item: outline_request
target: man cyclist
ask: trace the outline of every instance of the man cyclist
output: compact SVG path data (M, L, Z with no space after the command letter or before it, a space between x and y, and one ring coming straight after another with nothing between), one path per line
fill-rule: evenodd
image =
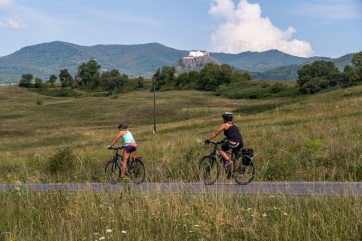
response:
M225 112L222 116L223 120L223 124L214 132L210 135L209 139L205 140L205 144L209 143L210 141L223 131L225 136L222 140L221 142L223 142L220 147L218 151L225 161L225 166L229 166L232 162L226 152L227 151L231 149L233 149L233 151L238 151L243 147L243 143L242 136L240 132L238 127L232 122L233 117L233 113L229 112Z
M127 165L128 159L131 153L133 152L137 149L137 145L135 140L132 134L128 129L128 126L125 124L120 124L118 127L119 131L117 135L112 142L112 144L108 147L109 149L115 144L121 136L124 144L123 157L123 163L121 173L121 179L124 179L127 167Z

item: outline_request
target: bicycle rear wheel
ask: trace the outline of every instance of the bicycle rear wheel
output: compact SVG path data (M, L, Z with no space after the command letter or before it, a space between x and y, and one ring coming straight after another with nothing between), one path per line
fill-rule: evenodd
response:
M121 174L121 166L119 166L117 162L113 160L111 160L106 164L105 169L105 181L109 183L114 184L118 182L120 178Z
M238 161L238 165L236 169L236 170L233 171L233 177L236 183L240 184L241 185L245 185L251 182L253 179L255 175L255 170L254 161L252 157L248 157L243 156L246 158L249 158L249 161L246 166L246 163L242 161Z
M142 160L136 159L138 160L132 160L128 166L128 169L127 174L130 178L135 184L139 184L143 182L145 178L146 174L145 168L144 164Z
M220 172L220 166L215 157L208 156L204 156L199 162L199 177L200 181L204 182L204 184L209 185L211 185L215 183L219 176Z

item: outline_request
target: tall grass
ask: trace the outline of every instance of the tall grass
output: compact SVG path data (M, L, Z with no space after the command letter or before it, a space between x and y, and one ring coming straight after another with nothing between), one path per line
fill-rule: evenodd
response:
M362 203L360 197L317 197L253 196L205 194L193 195L186 193L181 194L139 193L130 187L118 193L107 192L103 193L80 192L76 193L56 192L22 192L16 191L5 193L0 193L0 199L2 203L0 207L0 236L2 240L158 240L292 240L362 240Z
M111 158L112 152L106 149L116 134L118 124L124 122L128 124L139 145L137 152L146 161L147 181L154 182L197 181L197 159L210 152L210 146L204 146L203 142L221 123L220 115L225 111L235 111L234 122L238 124L243 134L245 146L253 148L256 155L257 181L362 181L362 137L361 106L362 86L356 87L313 96L281 99L259 100L231 100L213 96L212 93L192 91L173 91L156 93L156 120L157 132L153 135L153 93L144 90L119 95L119 98L107 97L61 98L44 96L15 87L0 89L0 96L2 105L0 135L0 168L3 173L0 177L1 182L10 182L15 179L25 182L101 182L103 178L103 165ZM68 171L51 170L50 165L56 159L70 158ZM37 100L43 104L37 106Z

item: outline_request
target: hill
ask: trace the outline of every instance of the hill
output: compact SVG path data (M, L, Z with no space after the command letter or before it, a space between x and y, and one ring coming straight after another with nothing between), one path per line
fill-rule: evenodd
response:
M93 59L95 59L103 68L108 70L117 69L122 73L128 74L130 76L152 76L159 67L172 64L178 59L188 54L188 51L181 51L166 47L160 44L154 43L135 45L111 45L81 46L69 43L57 41L25 47L10 55L0 58L0 65L1 73L0 81L18 81L23 73L30 73L45 80L52 74L58 75L61 69L67 69L73 76L76 72L79 65Z
M75 75L80 64L95 59L103 68L108 70L117 69L131 77L138 76L151 77L157 69L163 66L172 66L183 57L187 56L190 51L182 50L178 50L156 43L152 43L133 45L106 45L84 46L58 41L46 43L25 47L7 56L0 57L0 83L9 82L18 82L22 74L27 73L31 73L36 77L46 80L53 74L58 75L61 69L68 69L70 74ZM245 52L237 54L213 53L209 55L214 58L221 64L227 64L241 71L251 72L255 78L286 80L295 79L296 72L295 69L305 63L312 62L318 60L330 60L339 64L338 67L342 68L351 61L352 54L346 55L336 59L321 57L304 58L286 54L277 50L271 50L263 52Z

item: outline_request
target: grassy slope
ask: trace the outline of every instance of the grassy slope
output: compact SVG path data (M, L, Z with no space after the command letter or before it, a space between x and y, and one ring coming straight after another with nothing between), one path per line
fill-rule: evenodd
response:
M152 134L153 126L153 93L146 91L133 92L121 95L117 98L105 97L63 98L47 97L16 87L0 88L1 113L0 142L0 167L4 175L0 176L2 182L17 179L28 182L77 181L103 181L102 167L112 154L105 149L117 132L116 126L121 122L127 122L139 145L137 153L143 156L146 161L148 176L148 181L197 181L197 160L203 155L210 151L210 147L206 147L201 144L220 123L220 113L239 109L234 120L241 128L246 146L254 148L257 160L257 181L268 180L335 181L362 181L361 116L362 86L329 93L292 99L248 100L233 100L223 99L206 92L189 91L167 92L157 93L157 135ZM64 147L69 147L74 157L75 169L51 175L48 170L52 157ZM263 112L250 114L243 111L252 108Z

